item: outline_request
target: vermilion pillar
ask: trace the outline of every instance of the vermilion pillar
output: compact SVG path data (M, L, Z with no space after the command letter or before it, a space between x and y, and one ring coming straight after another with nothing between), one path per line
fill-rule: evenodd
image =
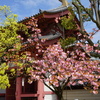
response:
M21 77L17 77L16 80L16 91L15 96L16 94L16 100L21 100L21 98L22 86Z
M37 91L38 95L38 100L44 100L44 85L42 81L38 81L38 93Z

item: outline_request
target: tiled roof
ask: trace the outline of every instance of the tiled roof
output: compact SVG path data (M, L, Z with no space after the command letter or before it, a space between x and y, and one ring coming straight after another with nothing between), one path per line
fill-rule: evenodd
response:
M40 13L44 13L45 12L50 13L54 13L61 12L67 10L68 7L66 6L61 6L59 7L54 9L48 10L40 10Z
M66 6L61 6L54 9L48 10L43 10L39 9L39 13L36 14L31 16L19 21L19 23L23 22L33 17L36 17L44 13L56 13L61 12L67 10L68 7Z
M40 36L39 39L45 39L50 40L58 38L61 36L61 33L57 32L53 35L54 34L43 35L45 36ZM23 43L21 44L28 44L30 42L27 41ZM30 37L31 39L33 38L31 37Z

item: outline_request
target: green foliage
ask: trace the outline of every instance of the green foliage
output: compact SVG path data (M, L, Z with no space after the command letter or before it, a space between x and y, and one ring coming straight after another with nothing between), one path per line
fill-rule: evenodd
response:
M70 12L68 16L65 16L61 17L61 24L64 28L68 30L72 30L77 28L76 21L73 19L75 19L75 15L72 9L72 7L68 7L68 11Z
M69 45L73 44L76 40L76 38L74 37L69 37L65 39L60 39L60 43L62 47L63 48L64 48Z
M17 15L12 13L10 9L10 7L6 6L0 6L0 88L4 89L10 86L9 83L9 76L12 77L15 75L15 70L13 69L11 69L9 74L7 73L8 67L6 64L8 63L6 62L12 60L10 59L14 59L18 56L15 54L17 54L21 47L21 39L19 38L18 31L20 31L24 33L24 34L28 34L28 30L27 30L26 26L21 23L18 23L17 20Z
M68 18L65 16L61 17L61 24L64 28L69 30L72 29L76 29L77 28L76 24L74 20L74 16L70 14L68 17Z
M83 20L83 22L91 21L91 18L90 15L93 16L94 13L93 13L93 9L91 8L91 6L88 8L82 6L82 5L80 5L81 4L81 0L72 0L73 4L76 5L76 7L73 7L73 9L76 14L79 14L78 10L80 11L81 16ZM77 10L77 9L79 9ZM92 5L92 4L91 4ZM77 8L76 8L77 7Z
M24 31L25 34L28 34L28 30L27 30L26 26L21 23L17 23L17 15L16 15L12 13L11 12L9 7L5 6L0 6L0 14L5 15L5 19L3 19L1 23L2 23L0 27L0 57L2 57L5 53L6 52L10 49L13 48L17 50L19 50L21 46L20 45L20 40L18 37L17 39L18 35L17 33L19 30ZM13 47L14 46L16 47Z
M15 25L11 25L7 27L2 27L1 25L0 30L0 52L4 51L7 47L10 47L14 44L16 44L14 43L19 41L19 39L15 37L19 36L16 34L17 27L16 29Z
M83 21L84 22L91 21L91 19L89 15L84 11L83 7L79 6L80 10L79 8ZM84 8L86 9L88 13L93 14L93 13L91 9L92 8ZM75 9L76 13L78 13L77 10L76 11Z
M4 64L1 64L0 69L0 89L5 89L10 86L9 81L8 75L6 73L7 68L8 70L8 65L7 67L6 63L2 63Z
M89 15L85 13L87 12L84 12L84 9L83 11L82 6L81 8L80 6L83 19L83 22L87 21L91 21L91 19ZM86 8L86 9L88 13L93 14L92 10L90 9L92 8Z
M12 23L16 23L17 21L17 15L12 13L9 6L3 5L5 6L0 6L0 25L2 26L6 26L7 24L7 26L11 24Z

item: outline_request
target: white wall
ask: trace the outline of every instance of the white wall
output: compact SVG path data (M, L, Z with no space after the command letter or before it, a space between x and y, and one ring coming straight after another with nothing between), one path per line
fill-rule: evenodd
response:
M56 95L54 94L50 94L52 95L45 95L44 100L57 100Z
M98 94L94 94L89 92L91 91L82 89L78 89L76 90L64 90L63 96L64 98L64 100L100 100L100 90Z
M48 87L44 85L44 91L51 91ZM46 84L49 84L47 81ZM51 86L51 88L52 88L52 87Z
M57 100L57 98L55 94L47 94L44 96L44 100ZM44 85L44 91L47 92L52 92L49 88ZM48 84L48 83L47 82L47 84ZM51 88L52 88L52 87L51 86Z
M100 91L99 89L99 93L95 95L96 94L90 93L90 91L89 90L79 89L75 90L64 90L63 94L64 100L100 100ZM44 96L44 100L57 100L57 98L55 94L47 94ZM49 89L45 86L44 87L44 91L52 91Z

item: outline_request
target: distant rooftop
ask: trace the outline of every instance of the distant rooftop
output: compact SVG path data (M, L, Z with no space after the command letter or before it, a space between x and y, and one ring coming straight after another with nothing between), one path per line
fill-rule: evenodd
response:
M58 7L53 9L47 10L43 10L39 9L39 13L36 14L31 16L19 21L19 23L20 23L29 19L33 17L35 17L41 15L43 13L52 13L50 14L55 13L57 13L62 12L63 14L63 11L67 10L68 7L66 6L60 6Z
M41 14L42 13L46 12L49 13L55 13L67 10L68 7L66 6L61 6L59 7L54 9L48 10L40 10L42 9L39 10Z

